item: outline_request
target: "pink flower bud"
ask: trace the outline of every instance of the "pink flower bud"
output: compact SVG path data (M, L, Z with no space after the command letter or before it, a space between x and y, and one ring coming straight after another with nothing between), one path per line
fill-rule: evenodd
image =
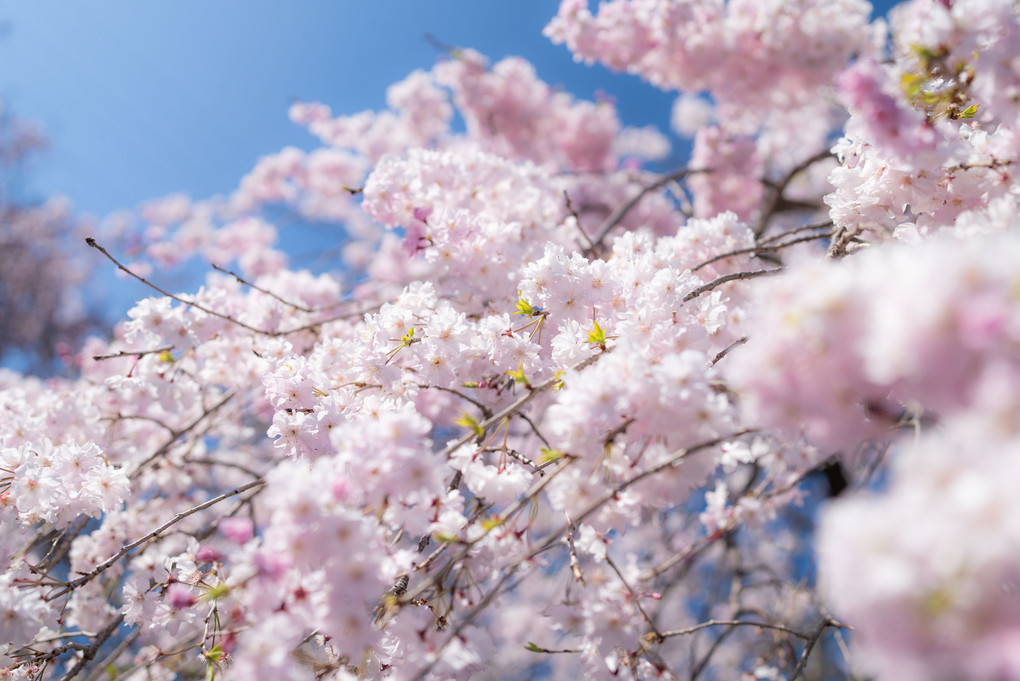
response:
M191 606L195 604L196 600L191 586L179 582L175 582L169 586L166 596L167 600L174 610L180 610Z
M235 543L240 545L245 543L253 537L254 531L251 518L231 517L220 521L219 526L219 530L226 538Z

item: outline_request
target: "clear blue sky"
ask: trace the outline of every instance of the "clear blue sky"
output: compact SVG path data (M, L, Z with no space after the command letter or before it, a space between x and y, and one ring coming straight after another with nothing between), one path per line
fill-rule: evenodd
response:
M446 43L478 49L494 60L515 53L535 63L542 78L587 99L600 88L617 97L624 122L633 125L656 124L665 129L672 98L633 78L574 63L565 48L552 45L540 33L559 5L557 0L123 0L0 0L0 60L6 67L0 75L0 95L13 112L41 123L52 145L31 169L29 187L35 197L66 194L78 210L100 217L120 208L133 208L146 199L181 191L198 198L231 191L257 158L289 144L310 148L314 140L287 120L287 110L293 99L320 100L340 114L384 107L385 88L416 68L430 68L439 54L423 37L428 32Z
M289 144L307 147L314 141L286 118L293 99L320 100L341 114L384 107L385 88L417 68L430 68L439 54L423 37L427 31L446 43L478 49L494 60L515 53L537 63L541 77L588 99L599 87L617 96L629 124L665 123L672 98L632 78L574 64L565 48L551 45L540 32L559 4L552 0L499 2L486 0L226 0L170 2L166 0L36 0L21 2L3 0L0 9L6 33L0 40L0 60L8 66L0 76L0 95L15 113L41 123L52 145L32 169L29 186L36 197L59 193L72 199L77 209L98 216L179 190L198 198L231 191L259 157Z

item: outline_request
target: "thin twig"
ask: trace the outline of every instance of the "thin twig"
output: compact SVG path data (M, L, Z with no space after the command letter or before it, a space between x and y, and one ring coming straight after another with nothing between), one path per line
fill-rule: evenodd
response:
M805 242L816 241L829 235L827 234L821 234L796 238L791 240L773 245L763 245L740 249L721 254L704 261L690 270L694 272L710 264L735 256L745 254L758 254L779 251L795 244Z
M100 361L110 359L125 357L139 357L151 354L161 354L165 352L169 352L174 349L175 345L168 345L157 348L151 349L130 351L126 350L108 354L100 355L96 355L91 358L95 361Z
M574 218L578 229L584 239L588 244L587 251L592 252L596 247L596 245L584 229L580 221L580 215L573 206L568 192L564 189L563 193L567 210Z
M276 300L288 306L303 312L310 313L315 313L316 311L284 299L279 296L244 279L234 272L218 265L214 263L210 263L212 267L218 271L231 276L237 281L242 284L271 297Z
M479 401L457 390L440 385L416 383L416 386L423 389L434 389L450 393L476 406L481 412L484 418L488 418L492 416L492 410Z
M567 649L553 650L540 647L534 644L529 644L526 648L527 651L546 654L574 654L583 652L581 649Z
M64 530L54 542L47 553L33 568L45 573L51 569L63 559L69 549L72 542L84 529L90 519L88 516L83 515L78 518L65 530Z
M689 560L724 536L724 532L721 531L702 537L698 542L693 544L684 551L675 555L661 563L641 576L641 581L647 581L665 572L677 564L685 562Z
M170 293L132 271L115 258L91 237L87 237L86 242L89 246L98 250L102 253L122 271L163 295L182 304L199 310L205 313L241 327L253 333L270 337L281 337L307 330L313 329L327 323L361 315L376 308L371 308L366 311L353 312L310 323L291 329L271 331L257 328L228 315L217 312L199 303L185 299Z
M479 423L478 427L484 433L494 426L500 424L503 420L519 411L540 394L561 382L562 378L557 375L540 384L532 386L529 391L509 405L494 414L489 418ZM478 437L473 430L451 443L437 455L441 458L447 458L458 449ZM604 353L599 353L591 356L571 368L576 371L586 367L596 361Z
M789 677L789 681L796 681L797 677L802 673L806 666L810 655L814 647L818 642L826 629L833 624L832 620L826 618L819 623L812 635L808 638L802 653L793 671Z
M171 299L215 317L228 321L254 333L272 335L272 333L260 330L230 316L212 310L199 303L182 298L168 292L134 272L122 264L91 237L86 237L85 241L89 246L98 250L103 254L121 270L161 294Z
M526 422L535 434L542 442L547 449L552 449L551 445L538 429L532 420L527 415L520 411L517 416Z
M220 460L212 457L194 457L186 456L182 462L186 464L197 464L211 466L218 466L235 469L249 475L254 478L261 477L260 473L239 463Z
M236 394L236 392L229 392L218 403L211 408L205 411L193 421L182 429L178 431L171 431L171 437L151 455L141 462L132 472L129 477L134 479L150 464L168 451L171 446L183 435L189 432L195 428L204 420L227 404Z
M758 240L758 245L761 246L780 239L807 231L812 231L822 229L831 229L834 223L830 220L798 227L763 238Z
M645 610L640 601L640 595L633 589L617 566L607 554L605 558L607 563L617 575L629 593L635 606L651 629L651 634L655 640L660 642L664 640L664 636L659 630L655 623Z
M260 487L266 484L264 480L260 479L248 483L175 515L172 519L143 536L123 546L117 553L98 565L94 569L67 583L64 589L53 595L48 596L47 600L52 600L81 586L90 581L114 565L122 558L136 548L158 536L182 520L194 514L211 507L225 500L256 487Z
M721 284L736 280L743 280L780 273L784 270L781 268L774 268L772 269L749 271L744 271L723 275L708 283L689 292L683 299L684 302L688 302L704 293L712 290Z
M590 255L604 240L607 236L646 195L662 187L670 182L676 181L684 178L691 174L709 172L709 169L691 169L685 167L665 174L652 183L641 188L638 193L611 213L600 226L593 241L592 246L584 251L584 255Z
M102 630L97 634L95 639L83 652L82 656L72 668L62 677L61 681L69 681L79 674L85 665L94 658L99 649L115 632L120 626L124 619L124 614L120 614L115 618Z
M832 151L825 149L806 159L789 170L785 176L775 183L765 181L761 182L772 191L763 205L758 225L754 231L756 236L761 236L768 227L769 222L784 198L783 193L794 178L814 164L824 159L833 157Z
M743 620L710 620L687 628L661 632L660 636L665 639L666 638L688 635L710 627L723 626L749 626L780 631L805 640L809 639L810 635L799 632L789 627L783 625Z

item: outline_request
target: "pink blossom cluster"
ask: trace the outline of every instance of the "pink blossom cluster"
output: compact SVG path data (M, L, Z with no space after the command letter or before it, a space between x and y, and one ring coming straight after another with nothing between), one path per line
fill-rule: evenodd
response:
M918 247L889 247L861 254L837 264L808 263L757 291L763 298L784 303L749 322L754 338L728 368L742 401L762 423L793 433L801 432L828 451L842 450L851 464L862 438L888 439L925 430L934 418L944 423L913 443L899 445L888 490L879 495L860 495L838 503L824 515L818 542L824 588L833 606L859 629L860 665L881 678L920 679L942 678L1003 679L1020 675L1015 646L1020 614L1015 593L1017 518L1020 512L1009 482L1017 448L1020 324L1017 291L1020 245L1014 229L1000 235L933 239Z
M860 668L881 678L918 679L1013 679L1020 676L1017 639L1020 634L1020 596L1016 593L1020 571L1016 558L1020 540L1019 511L1012 482L1017 467L1018 377L1015 366L983 374L973 409L904 449L895 463L888 489L881 495L861 495L836 504L823 515L818 547L825 595L836 609L859 627Z
M895 61L881 65L869 59L858 62L837 80L838 91L852 114L843 136L834 149L843 161L829 178L835 189L826 199L834 223L848 232L862 234L872 240L893 237L911 239L952 226L962 212L986 209L993 200L1004 197L1015 203L1014 165L1018 161L1016 92L1020 92L1020 67L1017 63L1018 40L1015 7L1005 0L944 2L929 0L898 5L889 15Z
M260 160L231 196L200 200L175 194L142 207L140 232L129 226L87 243L147 293L105 339L91 338L75 358L75 374L47 381L5 370L0 379L0 679L251 679L686 678L797 679L808 669L885 679L1017 679L1017 527L1011 482L1020 418L1017 192L1011 173L1015 112L1009 107L1018 17L1004 2L915 0L892 13L891 60L882 60L884 26L867 23L867 3L613 0L592 14L585 3L566 0L547 32L576 53L690 93L707 89L715 104L677 106L695 146L688 166L660 175L639 165L665 152L665 136L623 126L610 100L580 101L551 87L521 58L489 62L462 49L389 88L386 111L335 116L323 103L296 103L290 115L323 143L314 150L285 149ZM334 275L290 267L272 216L279 210L342 227ZM196 255L217 266L193 292L170 292L158 284L168 269Z
M593 15L586 0L563 0L556 17L544 31L553 42L566 45L579 61L600 62L612 69L637 74L664 89L692 92L708 91L720 107L723 117L754 115L774 109L791 110L819 94L854 55L871 51L868 21L870 5L860 0L819 1L697 0L670 2L659 0L616 0L601 3Z
M1013 231L996 237L933 240L919 247L878 249L838 263L807 262L757 289L758 300L782 303L778 305L759 304L760 314L750 323L757 333L729 366L730 377L748 408L762 423L790 431L806 431L810 438L827 448L851 451L862 440L887 434L912 411L947 415L972 405L979 382L987 373L1002 371L1018 362L1015 350L1020 339L1020 318L1016 304L1017 271L1020 244Z

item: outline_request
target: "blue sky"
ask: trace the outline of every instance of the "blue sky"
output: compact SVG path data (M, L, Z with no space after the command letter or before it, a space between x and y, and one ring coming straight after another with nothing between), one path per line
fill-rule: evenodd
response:
M0 59L7 67L0 75L0 94L11 111L42 124L52 146L30 169L28 186L35 198L61 193L72 200L77 210L99 217L179 190L198 198L231 191L257 158L289 144L310 148L314 140L287 120L287 110L293 99L320 100L342 114L384 107L385 88L416 68L430 68L439 54L423 37L427 32L450 44L478 49L494 60L510 54L521 55L535 63L542 78L586 99L600 88L615 96L626 124L666 126L672 98L633 78L574 63L566 49L551 44L540 32L558 7L558 0L158 0L0 0Z
M105 0L98 2L0 2L5 34L0 40L0 58L8 67L0 77L0 95L13 112L41 123L52 146L31 168L29 187L37 198L56 193L70 197L78 210L98 216L181 190L197 198L230 191L258 157L290 144L309 148L314 140L287 120L287 110L293 99L322 100L340 114L384 107L385 88L417 68L430 68L439 54L423 37L428 32L446 43L478 49L494 60L513 53L531 59L544 79L588 99L600 87L617 97L626 123L666 123L672 98L634 79L574 63L566 49L549 44L540 31L556 11L556 1L404 0L354 1L334 0L169 2L161 0Z

